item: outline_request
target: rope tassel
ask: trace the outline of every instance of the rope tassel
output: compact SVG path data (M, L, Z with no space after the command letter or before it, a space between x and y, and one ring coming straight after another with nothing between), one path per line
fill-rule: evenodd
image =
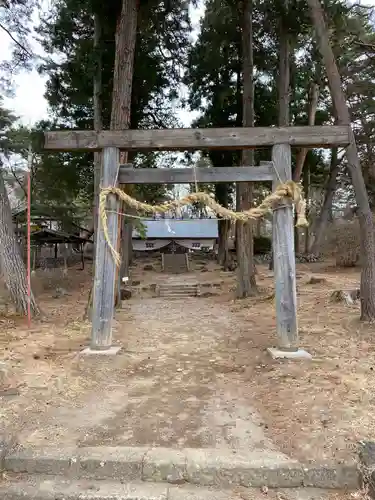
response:
M116 265L119 266L121 262L120 256L110 240L108 230L106 204L108 195L112 194L115 195L129 207L146 214L162 214L174 209L200 202L204 204L208 207L218 216L223 219L234 221L242 221L255 220L263 217L273 211L277 209L281 202L288 201L294 205L297 213L296 227L308 227L308 222L306 216L306 203L303 197L301 186L292 181L289 181L278 186L275 191L266 197L258 207L251 208L242 212L236 212L224 207L219 204L207 193L198 191L188 195L181 199L161 204L153 205L138 201L117 187L108 187L101 190L99 197L99 214L105 239L113 256Z

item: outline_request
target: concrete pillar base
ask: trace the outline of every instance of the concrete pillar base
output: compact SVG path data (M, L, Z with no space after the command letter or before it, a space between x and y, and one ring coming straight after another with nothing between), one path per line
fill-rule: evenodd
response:
M284 351L277 348L268 348L267 350L274 360L275 359L312 359L312 355L306 351L302 349L298 349L297 351Z
M119 352L122 348L122 346L112 346L107 349L103 350L97 350L93 349L90 347L88 347L82 350L80 354L83 355L93 355L110 356L118 354Z

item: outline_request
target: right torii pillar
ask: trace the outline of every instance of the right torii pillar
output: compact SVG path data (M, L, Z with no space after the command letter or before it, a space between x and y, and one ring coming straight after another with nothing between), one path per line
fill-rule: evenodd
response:
M296 273L294 236L294 222L292 202L286 198L273 212L273 251L275 286L275 294L277 330L277 347L268 349L273 358L306 359L313 358L309 353L299 347L297 312ZM274 175L273 188L282 183L292 179L291 158L291 146L287 144L277 144L272 147L272 160L274 168Z

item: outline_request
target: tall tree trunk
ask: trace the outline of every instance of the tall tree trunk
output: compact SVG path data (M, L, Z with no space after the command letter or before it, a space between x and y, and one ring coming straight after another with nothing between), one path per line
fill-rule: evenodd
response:
M93 82L93 100L94 130L98 131L102 130L102 62L101 39L101 24L100 15L94 12L94 37L93 44L95 56L95 68ZM96 245L98 236L98 223L99 201L99 197L101 174L101 152L94 152L94 188L93 211L93 250L92 254L93 264L93 273L92 279L94 283L95 275ZM85 312L85 317L91 318L92 310L93 288L93 283L92 283Z
M308 119L308 125L312 127L315 123L315 118L317 109L319 93L319 86L314 82L310 84L309 94L307 111ZM307 148L301 148L298 152L296 160L296 166L294 171L293 178L294 182L300 182L302 173L308 150Z
M361 300L361 320L375 320L375 241L373 220L361 167L354 135L350 127L350 143L346 150L347 167L351 176L353 187L355 192L358 209L357 213L360 227L362 266L360 290ZM329 33L325 22L323 9L319 0L308 0L312 20L315 30L319 47L325 66L333 104L337 118L338 124L349 126L351 122L349 110L342 87L340 75L329 39Z
M111 117L110 129L115 130L128 129L130 124L131 102L135 51L139 4L139 0L123 0L121 13L117 23L116 33L115 56L115 62L113 80L113 87Z
M307 114L308 118L308 125L312 127L315 123L315 118L317 109L319 93L319 87L316 83L312 82L309 89L308 98ZM301 148L298 152L296 160L296 166L294 171L293 178L294 182L300 182L308 150L307 148ZM295 239L295 252L298 253L299 251L299 228L295 225L294 229ZM309 229L308 226L305 230L305 253L307 253L307 248L309 236ZM305 190L306 201L308 202L308 197ZM295 214L295 222L297 222L297 214Z
M229 251L229 239L230 221L219 219L218 224L218 251L217 258L218 264L222 266L226 270L228 270L231 261ZM227 208L228 206L228 184L217 184L215 187L215 200L223 206Z
M254 69L253 53L252 0L243 0L243 9L242 44L243 66L243 127L254 127L254 81L253 77ZM236 248L238 269L237 278L237 298L244 298L256 292L256 285L254 257L253 221L245 222L237 222L236 233ZM246 210L252 206L253 196L253 188L252 183L240 183L238 191L239 196L240 210ZM254 165L254 155L252 150L242 150L242 165Z
M111 119L110 128L113 130L121 130L128 129L130 125L132 88L134 67L134 60L136 41L137 28L140 0L122 0L122 7L120 16L118 20L116 31L115 65L114 69L112 102ZM129 242L126 234L131 233L131 222L126 222L130 226L126 231L123 223L119 221L119 226L124 231L120 231L117 246L120 251L122 259L122 263L120 267L115 285L116 295L116 303L119 304L119 291L121 283L121 277L129 275ZM128 156L127 152L122 152L120 162L126 164ZM129 195L132 190L131 186L121 186ZM125 206L119 211L125 213Z
M279 49L279 66L278 89L278 124L280 127L285 126L289 126L290 119L289 115L290 93L290 58L291 54L290 43L290 37L288 29L285 22L286 11L280 21L280 27L279 38L280 42ZM273 269L273 245L272 247L272 257L268 268ZM287 10L288 0L285 0L285 7Z
M263 223L262 219L258 219L256 222L256 237L259 238L261 237L262 229L262 221Z
M283 20L281 20L280 33L280 45L279 68L279 83L278 88L279 92L278 99L278 124L280 127L285 126L289 126L290 120L290 112L289 108L290 104L290 59L291 55L290 44L290 39L287 27L285 25Z
M132 258L132 235L133 227L132 223L129 219L124 217L122 223L121 232L122 236L122 241L121 243L123 248L127 246L126 254L127 258L125 259L123 258L121 262L120 273L120 277L129 277L130 271L130 266Z
M16 307L17 312L27 316L28 306L28 287L25 266L21 256L20 250L14 230L10 205L4 181L2 170L0 168L0 269L7 288ZM40 313L33 294L31 294L30 302L32 315L36 315Z
M218 250L218 263L222 266L224 270L228 270L230 266L231 261L229 253L229 242L230 220L220 219L218 222L219 235Z
M101 39L101 22L99 13L94 13L94 40L95 68L93 84L93 98L94 126L95 131L99 131L102 130L102 62ZM95 264L96 247L98 223L98 213L99 195L101 172L101 152L94 152L94 201L93 205L94 229L93 264Z
M336 187L336 181L340 166L340 162L338 160L338 149L333 147L331 155L330 170L328 179L326 184L323 204L319 215L311 228L311 232L314 236L309 249L309 253L317 256L320 252L321 245L331 214L332 204Z
M240 63L237 69L236 76L236 92L237 114L235 124L237 128L243 126L243 115L244 109L243 102L243 53L242 38L237 45L237 50L238 56ZM241 206L242 187L241 183L235 183L236 197L236 211L241 211ZM235 223L234 240L234 247L236 251L236 259L237 257L237 246L238 240L239 224ZM242 162L242 156L241 159Z
M308 215L309 214L310 202L310 166L307 162L303 170L303 187L306 200L306 214ZM309 226L308 226L304 228L304 236L305 234L304 243L304 253L306 254L308 253L309 245L309 241L310 235ZM300 235L297 232L298 236Z

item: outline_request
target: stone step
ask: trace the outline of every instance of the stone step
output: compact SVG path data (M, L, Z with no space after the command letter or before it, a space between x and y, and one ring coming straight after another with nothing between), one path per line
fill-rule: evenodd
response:
M186 282L195 284L199 282L193 274L185 274L184 277L170 276L163 278L165 279L160 279L160 282L163 283L175 282L176 281L185 283Z
M165 263L164 266L164 270L171 269L175 270L176 271L186 272L186 267L187 269L186 262L181 262L181 263L174 264L176 263Z
M304 487L325 488L342 488L355 489L360 486L360 472L355 461L346 463L309 463L305 464L287 459L284 454L269 454L265 451L234 452L230 450L214 449L184 449L137 447L97 447L57 449L47 447L38 449L33 448L17 450L6 455L3 461L3 468L6 477L8 473L34 474L49 475L52 479L61 476L74 480L86 479L119 481L125 483L129 482L180 483L225 489L241 486L247 487L292 488Z
M180 300L186 298L192 298L197 297L197 294L187 294L183 295L167 294L160 294L159 297L161 298L173 300Z
M213 490L190 487L181 487L164 484L157 485L148 483L122 483L118 481L73 480L54 478L30 477L14 478L0 485L0 499L5 500L109 500L231 500L231 494Z
M188 288L193 288L198 286L198 284L190 283L164 283L166 284L161 284L160 283L159 288L171 288L175 289L187 287Z
M183 284L196 285L199 283L196 279L192 278L187 278L185 275L184 277L176 276L173 277L169 276L168 278L164 280L160 280L159 283L161 285L167 285L171 284L172 285L179 284Z
M197 287L198 285L198 283L186 282L177 281L175 282L167 282L161 283L160 282L159 287L170 287L174 288L183 287Z
M181 293L187 293L196 292L198 289L198 287L193 287L191 288L160 288L159 291L162 292Z
M160 282L159 286L196 286L199 284L196 282L189 281L177 280L173 281L171 280L167 280L169 281Z
M188 294L183 294L165 293L161 293L158 297L165 298L177 299L186 298L197 297L197 294L190 293Z
M175 285L160 285L159 288L161 290L192 290L197 289L198 285L191 285L185 284L187 285L181 285L177 284Z
M164 273L178 275L187 273L185 272L187 271L178 270L171 268L165 268L163 271Z
M160 285L158 293L160 297L178 298L194 296L198 296L199 289L198 285Z
M162 290L171 290L175 291L184 290L195 290L199 287L196 285L185 285L181 286L175 285L177 286L160 286L159 289Z
M337 491L319 490L308 488L289 489L280 491L268 491L266 496L260 489L250 488L238 488L234 487L227 490L221 490L182 485L181 486L165 484L135 483L123 483L119 481L73 480L58 478L23 476L11 476L0 483L0 499L5 500L147 500L239 500L243 499L260 500L275 500L281 498L288 500L334 500L337 496ZM340 492L340 500L347 500L351 498L349 493Z

